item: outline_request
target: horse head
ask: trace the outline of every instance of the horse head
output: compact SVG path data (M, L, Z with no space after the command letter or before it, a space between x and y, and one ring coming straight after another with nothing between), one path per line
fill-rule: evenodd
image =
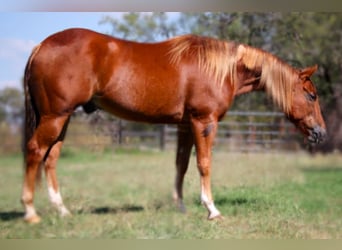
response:
M298 71L298 82L293 85L292 96L292 103L288 115L289 119L297 126L304 135L306 135L310 143L317 144L323 141L326 136L326 126L324 120L322 116L320 107L319 100L316 89L310 78L313 73L317 70L317 65L306 68Z

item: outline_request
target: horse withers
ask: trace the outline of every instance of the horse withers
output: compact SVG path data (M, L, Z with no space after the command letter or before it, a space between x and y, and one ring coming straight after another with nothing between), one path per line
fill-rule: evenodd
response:
M174 124L178 124L178 136L174 198L180 208L185 211L183 201L183 182L188 166L191 149L195 145L201 188L201 200L208 211L208 218L213 219L221 216L219 210L215 207L211 189L211 151L218 124L229 108L235 96L255 90L265 91L273 101L306 136L311 143L318 143L325 137L326 129L321 113L316 89L310 79L317 66L300 70L293 68L270 53L242 44L192 35L179 36L159 43L139 43L116 38L85 29L69 29L50 36L40 43L33 51L26 66L24 80L25 99L24 176L22 200L25 210L25 220L31 223L36 223L40 221L33 204L36 178L40 175L40 169L44 168L51 203L57 208L62 216L70 214L63 202L59 189L55 169L67 128L70 116L77 107L82 106L88 113L99 108L122 118L135 121Z

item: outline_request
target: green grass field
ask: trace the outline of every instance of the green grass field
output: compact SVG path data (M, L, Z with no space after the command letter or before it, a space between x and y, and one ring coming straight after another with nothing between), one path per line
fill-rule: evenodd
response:
M0 238L120 238L129 239L144 238L209 239L252 238L301 239L342 238L342 155L338 154L324 156L320 155L312 156L303 153L291 154L250 154L214 152L213 175L213 192L217 206L225 217L221 221L206 221L207 212L199 201L199 179L193 155L185 182L185 203L187 207L187 214L180 214L172 202L172 192L174 176L174 153L170 151L165 152L117 150L116 152L95 153L67 151L59 162L58 173L62 195L67 206L74 215L68 218L60 218L48 201L45 182L36 194L36 207L43 220L39 225L29 225L22 221L23 209L19 203L22 181L22 156L1 156L0 161Z

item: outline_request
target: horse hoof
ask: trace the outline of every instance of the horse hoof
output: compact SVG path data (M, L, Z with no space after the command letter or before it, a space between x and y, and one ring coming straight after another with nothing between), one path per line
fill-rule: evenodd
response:
M187 212L186 208L184 204L180 204L178 207L179 212L183 214L186 214Z
M62 218L67 218L72 217L72 215L69 211L69 213L64 213L60 215Z
M212 220L211 221L213 220L220 221L224 219L224 218L221 214L217 214L215 215L210 215L208 216L208 220Z
M67 209L66 208L64 209L60 212L60 215L62 218L67 217L71 217L72 216L71 212Z
M30 224L36 224L40 223L41 219L38 215L33 215L35 216L26 217L25 216L24 221Z

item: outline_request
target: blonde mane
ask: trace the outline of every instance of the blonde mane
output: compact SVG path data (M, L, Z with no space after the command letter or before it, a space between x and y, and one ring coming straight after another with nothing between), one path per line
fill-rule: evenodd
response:
M211 38L192 35L183 35L170 40L171 47L169 51L169 56L171 63L178 65L183 58L193 58L197 61L199 69L212 76L219 86L223 85L228 76L232 85L236 84L237 74L236 67L238 62L242 62L249 70L256 70L261 71L260 85L279 107L286 113L290 112L292 101L292 93L293 85L296 81L298 77L298 72L293 68L276 57L269 53L246 45L223 41Z
M193 58L197 61L199 69L212 77L219 86L222 86L227 76L231 76L231 85L235 82L233 78L236 74L236 63L237 61L235 57L236 53L236 44L207 37L203 37L192 35L185 35L172 38L174 39L170 40L171 48L169 51L170 62L177 65L183 57Z

